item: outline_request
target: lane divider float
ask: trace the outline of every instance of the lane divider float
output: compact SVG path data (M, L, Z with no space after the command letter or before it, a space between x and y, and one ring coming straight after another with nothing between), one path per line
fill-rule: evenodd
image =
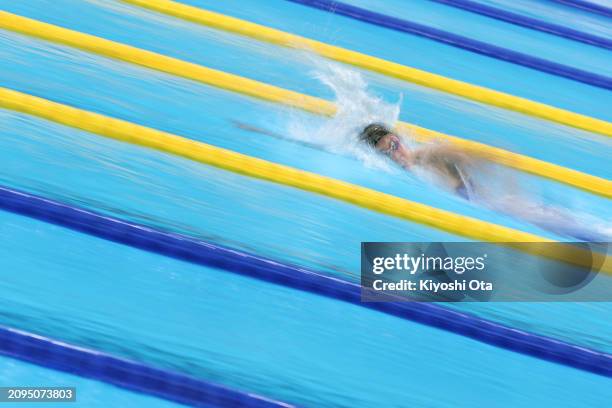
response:
M533 69L605 89L612 89L612 78L596 73L563 64L470 38L411 21L368 10L335 0L286 0L288 1L351 18L371 24L401 32L422 37L468 51Z
M551 252L547 246L539 245L527 246L520 243L555 242L544 237L451 212L346 182L253 157L133 123L73 107L5 88L0 88L0 107L38 117L88 132L120 141L153 149L185 158L235 173L307 191L401 219L421 224L477 241L494 242L536 255L580 266L585 258L584 251L572 245L567 245L560 251ZM612 262L603 263L601 270L612 274Z
M103 352L69 344L39 335L12 328L0 326L0 354L30 363L107 383L125 389L183 404L200 407L213 405L216 407L285 408L294 406L252 393L240 391L175 372L164 370L107 354Z
M585 0L547 0L559 3L571 7L602 15L612 19L612 8L607 7L604 5Z
M479 241L545 242L550 240L531 234L445 211L356 185L246 155L133 123L73 107L5 88L0 88L0 107L28 114L105 137L158 150L236 173L308 191L333 198L385 214L416 222Z
M544 32L577 41L607 49L612 49L612 40L564 26L544 21L477 2L470 0L429 0L431 1L447 5L458 8L523 27Z
M327 58L392 77L490 105L518 112L568 126L612 137L612 123L566 110L483 87L452 79L368 55L334 46L233 17L168 0L122 0L123 2L135 5L195 23L285 47L309 50Z
M319 98L303 94L203 66L90 35L0 11L0 28L2 28L48 41L70 46L100 55L195 81L229 91L302 110L318 115L333 116L336 112L336 107L332 102ZM444 140L455 144L471 153L513 168L575 187L612 199L612 181L492 146L448 135L403 122L398 122L397 129L404 133L408 133L421 143L436 140Z

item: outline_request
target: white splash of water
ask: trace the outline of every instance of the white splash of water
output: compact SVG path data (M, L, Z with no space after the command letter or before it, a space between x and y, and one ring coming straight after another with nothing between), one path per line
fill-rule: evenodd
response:
M291 120L288 126L288 132L294 138L317 144L334 153L353 156L362 161L367 167L381 169L391 172L398 171L397 167L359 140L358 136L364 127L373 122L382 123L392 128L399 118L401 99L401 94L398 102L394 104L388 103L369 92L367 83L359 72L340 65L311 55L309 61L316 67L311 74L334 92L337 111L335 116L315 129L298 119Z

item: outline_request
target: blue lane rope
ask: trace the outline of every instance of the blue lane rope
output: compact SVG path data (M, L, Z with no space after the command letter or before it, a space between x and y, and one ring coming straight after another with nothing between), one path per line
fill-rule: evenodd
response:
M544 32L577 41L607 49L612 49L612 40L569 28L564 26L551 23L493 7L470 0L429 0L431 1L462 9L516 25Z
M607 17L612 17L612 9L608 7L588 1L584 0L552 0L552 1L576 8L603 15Z
M594 86L606 89L612 89L612 78L602 75L561 64L536 57L493 45L413 22L385 15L333 0L286 0L296 3L334 13L376 25L411 34L416 35L483 55L520 65Z
M362 303L360 285L299 267L289 265L178 234L165 232L103 215L4 187L0 187L0 209L27 216L126 245L197 264L222 269L227 271L346 302L418 323L437 328L505 349L576 368L612 378L612 355L510 327L468 314L455 311L430 303L406 302L374 302Z
M119 387L183 404L198 407L222 407L277 408L294 406L250 393L242 392L181 374L159 369L136 362L123 359L94 350L90 350L22 331L0 326L0 354L53 369L108 383Z

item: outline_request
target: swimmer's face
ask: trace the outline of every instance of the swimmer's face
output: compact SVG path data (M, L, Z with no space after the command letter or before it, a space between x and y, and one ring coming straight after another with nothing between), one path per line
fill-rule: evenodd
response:
M376 145L376 150L388 156L392 159L397 162L403 162L408 154L409 153L405 146L401 142L399 136L393 133L389 133L380 139Z

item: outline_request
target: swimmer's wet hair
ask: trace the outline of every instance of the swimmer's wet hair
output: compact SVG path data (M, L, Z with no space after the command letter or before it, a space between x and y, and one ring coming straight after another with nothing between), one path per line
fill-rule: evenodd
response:
M362 131L359 139L369 144L370 146L375 147L378 142L386 135L392 133L390 129L383 124L379 123L373 123L366 126Z

